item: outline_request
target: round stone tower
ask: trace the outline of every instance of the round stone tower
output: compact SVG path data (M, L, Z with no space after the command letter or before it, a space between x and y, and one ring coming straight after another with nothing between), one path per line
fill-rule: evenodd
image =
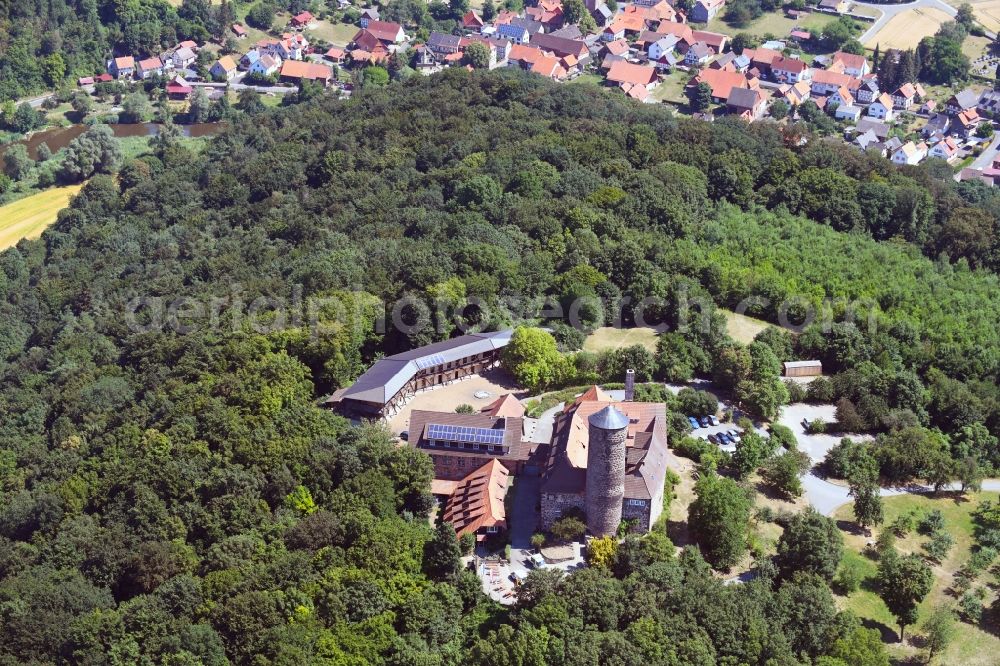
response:
M629 419L614 407L610 405L589 417L589 437L586 479L586 512L588 529L594 536L599 537L616 534L621 521L624 490L626 455L626 442Z

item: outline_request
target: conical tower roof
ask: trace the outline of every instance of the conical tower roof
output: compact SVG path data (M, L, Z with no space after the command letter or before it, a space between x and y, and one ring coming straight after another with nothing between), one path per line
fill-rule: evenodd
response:
M624 414L613 406L610 405L591 415L588 420L591 426L604 430L619 430L628 426L630 420Z

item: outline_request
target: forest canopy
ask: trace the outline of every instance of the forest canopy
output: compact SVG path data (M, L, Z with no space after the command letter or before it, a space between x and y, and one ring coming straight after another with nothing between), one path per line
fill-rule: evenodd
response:
M356 428L314 405L321 394L351 381L378 357L457 333L453 318L410 330L378 330L384 307L407 295L455 303L474 297L485 305L462 322L498 327L517 323L512 298L570 302L582 295L663 299L654 317L672 328L660 345L684 370L739 385L756 374L774 380L781 338L738 347L725 335L714 307L760 296L750 313L777 321L781 302L794 296L800 310L829 298L871 301L873 326L847 323L844 305L830 304L836 325L809 325L793 344L845 379L833 388L881 419L894 409L912 413L910 428L946 427L961 395L967 420L997 434L998 314L995 239L961 231L970 225L996 226L995 194L956 183L933 167L900 171L887 162L820 139L800 143L772 125L692 121L585 86L558 86L527 74L451 71L336 100L327 96L251 118L239 117L201 153L170 143L125 163L117 176L95 175L44 236L0 254L0 632L0 663L47 662L127 663L550 664L798 663L825 656L836 665L865 650L883 664L882 646L851 615L837 612L823 576L765 567L755 583L725 587L694 548L677 556L650 537L623 543L610 570L588 569L565 578L535 574L513 612L482 598L478 579L456 567L454 534L429 527L431 463L422 452L395 445L378 427ZM237 317L237 306L260 299L317 298L352 318L316 337L294 320L257 331ZM228 299L215 322L202 318L183 331L129 321L129 303L183 297L197 303ZM710 326L681 331L675 295L703 298ZM884 406L865 399L886 385L899 387ZM587 326L604 325L609 314L592 313Z

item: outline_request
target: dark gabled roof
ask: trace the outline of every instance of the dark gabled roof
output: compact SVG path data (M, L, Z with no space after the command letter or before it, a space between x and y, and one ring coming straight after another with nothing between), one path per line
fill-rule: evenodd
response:
M532 35L531 40L532 44L544 50L549 51L560 57L568 55L580 56L587 53L588 49L584 42L554 35L555 34L542 34Z
M727 100L728 105L742 109L752 109L760 102L760 93L757 89L743 88L733 88Z
M525 28L533 35L543 32L544 28L543 24L537 21L522 17L514 17L509 24Z
M460 47L461 37L454 35L447 34L435 31L430 34L427 41L427 45L433 49L438 48L457 49Z
M961 109L968 109L977 106L980 98L980 94L970 89L965 89L953 95L949 103L955 102Z

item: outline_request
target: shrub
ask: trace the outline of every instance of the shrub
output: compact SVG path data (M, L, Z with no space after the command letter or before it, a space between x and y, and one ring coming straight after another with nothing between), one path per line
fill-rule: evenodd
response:
M789 379L784 382L789 394L789 403L795 403L802 402L807 399L807 389L800 383Z
M586 525L583 520L575 516L564 516L553 523L550 531L555 538L561 542L570 542L580 538L586 533Z
M929 558L939 563L945 559L954 542L953 538L947 533L943 531L937 531L932 535L930 539L924 546L924 551Z
M864 577L863 568L855 561L844 561L838 570L834 580L834 585L840 595L847 595L858 590Z
M806 429L809 434L820 434L825 433L826 429L826 423L821 419L815 419L808 423Z
M914 511L910 511L899 515L888 527L897 537L902 538L915 528L916 517Z
M977 624L982 620L983 607L982 603L986 595L984 588L976 588L976 589L965 592L958 601L958 613L963 620L972 624Z
M918 523L918 529L921 534L928 535L932 535L944 529L945 524L943 516L939 509L933 509L924 514Z
M806 397L809 402L814 403L829 403L833 401L835 394L833 384L829 378L820 376L816 378L808 384L806 391Z
M475 413L475 409L471 405L463 403L456 407L455 413L462 414L471 414Z
M460 550L464 556L469 555L473 552L476 544L476 535L470 532L468 532L461 535L459 542Z
M770 427L770 437L777 445L782 447L789 451L797 451L797 441L795 436L791 429L780 424L772 424Z
M546 542L546 538L544 534L540 533L536 533L532 535L531 540L530 540L532 547L539 550L544 547Z
M875 544L875 551L880 558L884 556L895 549L896 537L892 530L886 529L881 532Z
M674 446L675 452L696 462L701 462L703 456L708 453L712 452L716 449L711 443L696 437L682 437Z

